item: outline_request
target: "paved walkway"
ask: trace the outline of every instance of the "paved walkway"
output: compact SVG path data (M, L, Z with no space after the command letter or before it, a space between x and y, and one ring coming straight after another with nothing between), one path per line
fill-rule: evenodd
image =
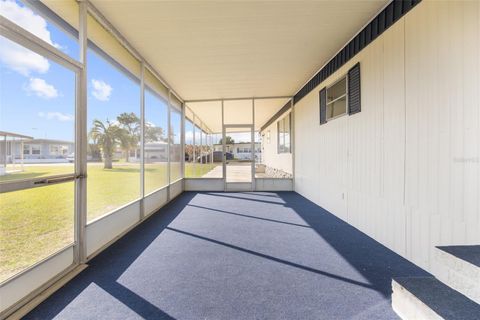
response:
M227 164L227 182L251 182L251 163L246 163L244 164ZM222 178L223 173L223 169L221 165L217 166L207 173L201 177L205 178Z

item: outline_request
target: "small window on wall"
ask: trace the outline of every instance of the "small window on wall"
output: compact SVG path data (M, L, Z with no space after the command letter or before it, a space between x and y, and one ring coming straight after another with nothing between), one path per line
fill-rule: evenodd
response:
M32 145L31 148L31 154L34 155L40 155L41 152L40 147L39 145Z
M340 116L346 114L347 110L346 98L347 96L347 85L346 87L347 80L345 76L333 85L327 89L326 119L327 121Z
M64 146L60 145L50 145L50 155L52 155L59 156L64 155L68 152L68 148Z
M356 63L348 72L349 73L329 87L325 87L319 92L320 120L321 125L326 123L330 120L334 119L345 114L352 115L361 111L361 98L360 75L360 63Z
M278 145L277 150L278 148L278 153L290 153L290 135L291 115L290 112L287 116L277 122L277 127Z

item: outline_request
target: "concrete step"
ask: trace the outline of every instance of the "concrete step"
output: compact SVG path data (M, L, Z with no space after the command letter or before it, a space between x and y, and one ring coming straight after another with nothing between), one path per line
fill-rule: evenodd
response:
M435 275L439 280L468 297L472 300L480 304L480 245L471 245L469 246L464 245L460 246L445 246L437 247L435 254Z
M480 305L469 299L465 296L446 285L434 277L408 277L404 278L397 278L392 280L392 287L393 291L392 298L392 307L397 314L403 319L419 319L424 320L435 319L458 320L471 320L480 319Z

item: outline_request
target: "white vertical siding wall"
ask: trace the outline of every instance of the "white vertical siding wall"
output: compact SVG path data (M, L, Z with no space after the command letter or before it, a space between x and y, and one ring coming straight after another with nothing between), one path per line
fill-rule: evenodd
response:
M423 1L410 12L295 106L295 139L297 156L295 162L295 190L425 269L435 273L433 262L434 245L480 244L480 7L480 1ZM320 126L318 91L336 80L359 60L361 64L362 112L352 116L345 116Z
M262 132L266 135L263 137L262 144L263 148L262 153L263 163L268 166L274 168L279 169L287 173L292 174L292 153L278 153L278 136L277 123L285 117L291 112L289 110L279 118ZM270 131L270 143L267 142L267 132Z

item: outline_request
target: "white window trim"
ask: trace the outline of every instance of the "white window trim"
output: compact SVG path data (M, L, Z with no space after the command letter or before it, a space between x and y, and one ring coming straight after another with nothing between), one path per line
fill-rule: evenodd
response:
M338 83L345 79L345 93L333 100L329 102L327 101L325 109L326 115L326 122L337 119L344 116L348 114L348 73L344 74L340 77L334 82L330 85L326 87L326 95L328 99L328 90L330 89ZM345 112L341 114L329 118L327 110L328 110L328 106L345 97Z
M292 125L291 112L289 111L284 117L277 121L277 154L287 154L291 153L291 129ZM289 143L289 147L287 151L285 149L285 137L287 133L285 130L286 119L288 119L288 126L289 130L288 131ZM283 122L283 133L280 132L280 122Z

